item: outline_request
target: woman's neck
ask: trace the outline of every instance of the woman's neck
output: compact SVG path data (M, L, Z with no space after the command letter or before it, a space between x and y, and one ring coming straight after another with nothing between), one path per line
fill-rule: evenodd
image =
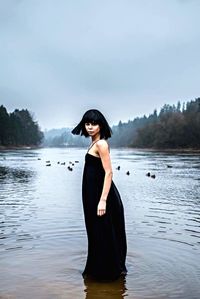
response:
M92 141L92 143L94 143L99 140L101 139L98 137L97 138L93 138Z
M96 135L98 136L93 136L92 139L92 143L96 142L96 141L100 140L100 135Z

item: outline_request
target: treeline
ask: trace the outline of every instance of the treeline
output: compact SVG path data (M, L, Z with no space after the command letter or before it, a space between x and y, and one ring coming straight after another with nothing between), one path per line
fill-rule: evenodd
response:
M168 148L172 149L183 148L200 148L200 98L198 98L185 104L184 102L182 106L179 101L176 106L164 105L158 115L156 111L145 120L146 124L141 128L138 129L136 138L131 142L130 146L153 148L161 148L165 149Z
M165 104L160 111L154 110L153 113L148 116L138 117L125 123L119 121L118 125L112 126L113 135L109 142L112 147L126 147L149 148L167 149L188 148L200 148L200 97L194 100L183 104L179 102L175 105L171 105ZM71 129L67 128L65 128L55 131L56 130L51 130L45 133L44 146L87 146L90 142L89 138L71 135Z
M6 108L2 104L0 107L0 146L35 146L39 145L42 141L44 136L42 131L41 133L39 126L37 122L33 120L33 118L29 111L25 109L20 110L16 109L12 113L8 113Z
M150 116L144 116L140 118L136 118L132 121L129 120L126 124L121 122L116 126L112 127L113 131L113 137L110 141L111 145L118 147L119 146L145 148L171 149L184 148L200 148L200 97L194 100L181 105L180 101L175 105L171 105L165 104L158 113L156 109Z
M65 147L69 146L80 147L84 147L88 145L90 141L88 137L86 140L86 138L82 136L72 135L71 132L72 129L66 128L62 128L60 129L52 129L44 132L44 139L42 143L42 146L47 147Z

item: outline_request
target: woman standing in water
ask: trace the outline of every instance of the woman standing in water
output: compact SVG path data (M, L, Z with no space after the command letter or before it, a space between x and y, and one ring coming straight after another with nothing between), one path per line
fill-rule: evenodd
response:
M120 195L112 179L113 174L112 169L108 144L106 140L111 137L112 132L105 118L99 110L91 109L84 114L80 122L72 131L72 133L78 135L80 134L86 137L91 137L91 144L85 156L85 162L82 183L82 197L85 222L88 240L88 252L86 265L82 274L84 278L90 277L102 280L114 280L127 274L127 270L125 264L127 249L126 235L125 228L124 210Z

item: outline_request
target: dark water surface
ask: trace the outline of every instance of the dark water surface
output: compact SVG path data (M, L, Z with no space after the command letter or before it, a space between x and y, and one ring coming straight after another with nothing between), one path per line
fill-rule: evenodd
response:
M81 197L81 181L84 162L85 149L42 149L38 150L23 150L0 152L0 298L49 298L85 298L89 299L102 298L106 299L133 298L142 298L163 299L167 298L200 299L200 154L166 153L111 149L112 162L114 175L113 179L120 192L124 206L126 225L128 250L127 255L127 263L128 274L125 279L120 279L111 283L103 283L92 281L84 281L81 274L85 265L87 252L87 242ZM73 172L67 169L69 161L80 160L73 167ZM146 176L147 172L157 175L155 179ZM46 166L47 160L51 160L51 166ZM58 161L67 163L64 165L57 164ZM126 170L130 170L130 176L126 175ZM115 170L118 165L122 166L120 170Z

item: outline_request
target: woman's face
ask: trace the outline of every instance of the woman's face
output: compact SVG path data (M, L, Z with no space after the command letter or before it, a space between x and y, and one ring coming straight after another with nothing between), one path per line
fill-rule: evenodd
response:
M97 135L95 134L100 134L100 128L99 124L98 124L94 122L89 122L85 123L85 128L90 137Z

